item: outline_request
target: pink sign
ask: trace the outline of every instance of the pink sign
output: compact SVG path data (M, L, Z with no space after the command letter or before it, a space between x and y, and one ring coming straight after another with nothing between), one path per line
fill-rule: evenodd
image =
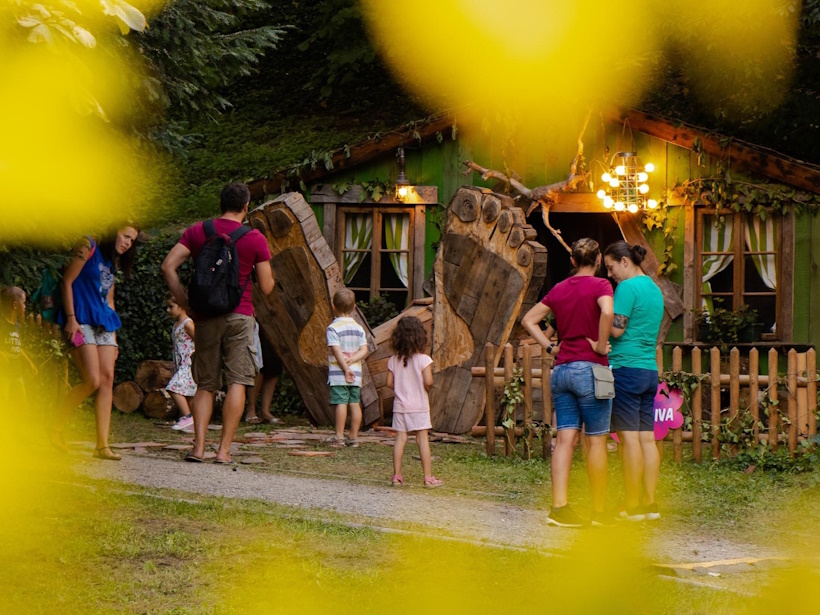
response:
M684 418L680 410L683 403L683 397L680 390L676 388L670 389L666 383L659 383L654 402L654 435L656 440L662 440L668 433L670 429L677 429L683 425ZM614 433L611 435L614 440L618 442L618 436Z

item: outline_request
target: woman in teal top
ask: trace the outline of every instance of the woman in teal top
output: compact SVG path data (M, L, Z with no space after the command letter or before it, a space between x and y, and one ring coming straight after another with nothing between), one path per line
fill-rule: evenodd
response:
M660 518L654 499L659 473L660 460L654 437L654 401L658 385L658 375L655 350L664 308L662 293L650 277L644 274L640 266L647 251L641 246L620 241L610 245L605 251L604 262L610 277L618 283L614 293L614 316L610 340L612 347L609 358L615 380L615 396L612 409L612 429L616 432L623 447L623 466L625 489L625 510L620 513L622 517L635 521Z

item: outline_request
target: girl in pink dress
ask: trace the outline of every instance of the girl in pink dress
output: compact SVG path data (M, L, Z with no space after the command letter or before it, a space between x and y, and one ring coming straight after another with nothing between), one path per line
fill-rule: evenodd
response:
M180 417L172 429L180 431L193 432L193 420L190 409L190 403L197 390L197 386L192 376L191 366L194 349L194 323L183 308L179 307L174 298L170 297L166 300L168 314L176 320L172 332L174 362L176 371L166 386L166 390L174 401L180 411Z
M397 432L393 455L394 471L391 481L393 486L402 486L404 483L401 471L403 453L410 433L415 433L424 474L424 487L431 488L442 486L443 482L431 474L431 454L428 436L431 426L428 392L433 387L432 358L423 353L427 345L426 333L420 320L414 317L407 316L400 319L391 336L391 345L395 353L388 361L387 387L394 389L395 395L392 428Z

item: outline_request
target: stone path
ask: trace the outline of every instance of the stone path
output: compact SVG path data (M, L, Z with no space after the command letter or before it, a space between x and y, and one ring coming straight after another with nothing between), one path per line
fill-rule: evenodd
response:
M263 501L300 508L320 515L325 511L342 514L352 521L374 526L411 527L432 535L445 535L459 539L558 552L570 549L577 532L549 527L545 522L545 511L480 500L447 492L447 487L431 492L418 487L396 488L356 484L336 479L324 479L257 472L246 466L219 466L209 463L195 464L127 451L119 463L100 463L84 458L76 467L79 474L87 478L114 480L150 488L170 489L184 493ZM657 563L701 562L777 555L772 549L756 545L735 543L717 537L692 534L681 536L664 529L663 523L645 525L642 533L646 540L645 554ZM134 449L150 450L150 443L135 443Z

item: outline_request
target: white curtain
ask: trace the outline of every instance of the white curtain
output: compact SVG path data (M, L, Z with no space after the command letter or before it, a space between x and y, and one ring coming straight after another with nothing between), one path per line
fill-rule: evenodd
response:
M408 250L409 244L410 216L407 214L384 214L385 225L384 230L386 248L392 250ZM408 288L409 278L408 273L409 255L407 251L400 253L389 253L389 258L394 270L404 287Z
M703 216L703 239L702 252L729 252L729 254L704 254L702 268L702 304L710 313L713 308L711 296L712 289L710 280L729 266L733 260L734 238L732 217L727 217L724 226L720 228L716 227L711 216Z
M372 232L373 228L372 215L368 214L355 214L347 213L345 217L345 233L344 250L370 250L372 246ZM343 274L345 284L349 284L370 252L343 252Z
M777 248L775 219L771 216L762 221L758 216L752 216L747 219L745 227L745 242L748 249L753 252L775 252ZM760 277L768 288L775 290L777 286L777 270L775 254L752 254L752 259Z

